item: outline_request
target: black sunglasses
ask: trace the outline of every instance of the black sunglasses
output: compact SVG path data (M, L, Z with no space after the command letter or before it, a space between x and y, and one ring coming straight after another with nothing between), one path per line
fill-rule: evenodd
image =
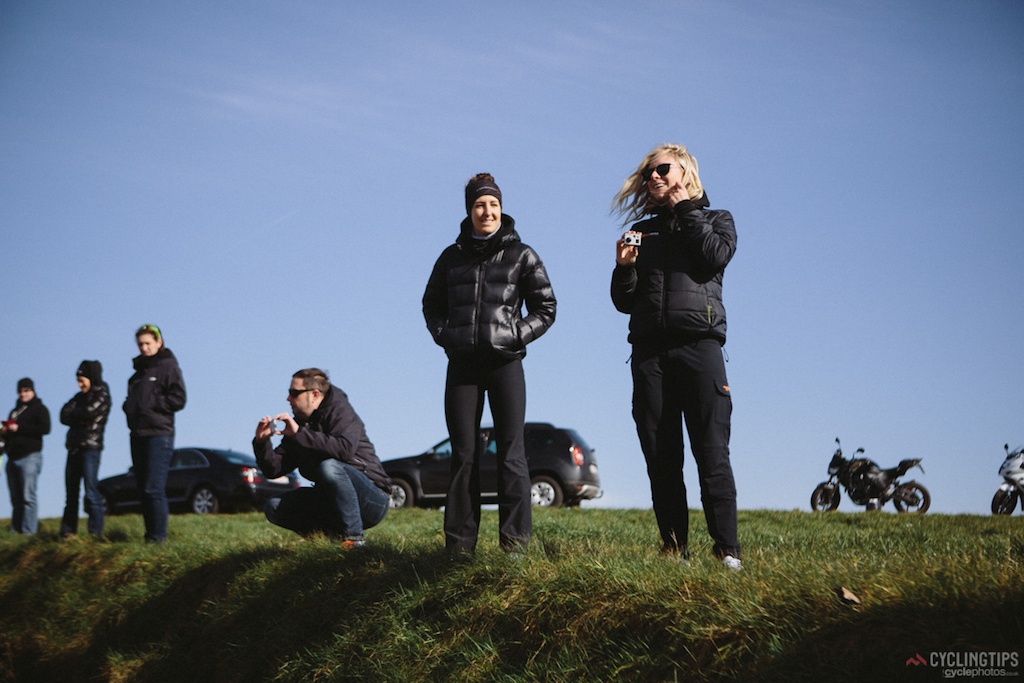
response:
M656 166L647 168L640 174L644 182L648 182L651 178L654 172L657 172L659 176L663 177L667 175L671 167L672 163L663 163Z
M309 388L301 389L297 389L289 388L288 393L291 398L298 398L302 394L309 391L313 391L316 389Z

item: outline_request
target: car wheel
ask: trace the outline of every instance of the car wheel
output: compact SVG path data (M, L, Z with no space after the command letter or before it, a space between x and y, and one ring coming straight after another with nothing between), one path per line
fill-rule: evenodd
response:
M394 478L392 482L390 502L390 508L414 507L414 495L411 487L405 480Z
M559 484L553 479L547 476L539 475L532 478L531 483L531 502L533 506L544 507L556 507L562 504L563 498L563 493Z
M189 501L189 507L190 511L196 514L216 514L220 508L218 499L216 494L213 490L206 486L199 486L192 494Z

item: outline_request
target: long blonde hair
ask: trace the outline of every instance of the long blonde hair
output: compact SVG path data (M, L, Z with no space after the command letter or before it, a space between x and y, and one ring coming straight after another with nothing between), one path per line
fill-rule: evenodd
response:
M671 153L677 158L683 171L683 181L691 199L696 199L702 196L704 192L698 173L697 161L687 150L685 146L677 144L664 144L657 147L647 154L637 168L625 181L612 201L612 212L623 217L623 225L628 225L641 219L646 215L654 212L656 207L651 201L646 184L641 175L655 159L666 153Z

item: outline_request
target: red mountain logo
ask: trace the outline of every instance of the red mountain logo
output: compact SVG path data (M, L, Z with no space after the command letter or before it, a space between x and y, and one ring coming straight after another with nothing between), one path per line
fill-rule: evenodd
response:
M906 666L923 666L921 665L927 666L928 664L926 659L920 654L916 654L916 655L910 658L906 662Z

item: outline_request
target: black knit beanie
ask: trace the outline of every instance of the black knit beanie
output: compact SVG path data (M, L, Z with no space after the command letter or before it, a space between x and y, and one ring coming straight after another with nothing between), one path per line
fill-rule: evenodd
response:
M34 381L30 378L26 377L19 380L17 384L17 390L25 389L29 389L34 391Z
M501 192L493 178L488 174L479 174L470 180L465 189L466 207L467 215L471 213L472 206L478 197L485 195L491 195L496 197L501 204L502 198Z

